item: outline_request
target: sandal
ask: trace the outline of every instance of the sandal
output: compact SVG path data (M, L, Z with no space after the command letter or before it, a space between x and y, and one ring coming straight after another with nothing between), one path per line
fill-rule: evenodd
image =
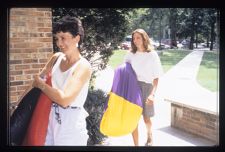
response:
M145 142L145 146L152 146L153 145L152 134L152 132L149 136L148 134L148 138L146 144Z

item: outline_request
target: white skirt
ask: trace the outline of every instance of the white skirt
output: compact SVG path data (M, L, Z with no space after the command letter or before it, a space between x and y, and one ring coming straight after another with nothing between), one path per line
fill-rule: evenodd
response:
M45 144L47 146L55 146L53 145L62 146L86 146L87 144L88 136L86 126L86 118L88 115L84 108L76 107L70 107L65 109L59 106L54 106L57 105L53 103L50 113L49 118L49 122L48 127Z

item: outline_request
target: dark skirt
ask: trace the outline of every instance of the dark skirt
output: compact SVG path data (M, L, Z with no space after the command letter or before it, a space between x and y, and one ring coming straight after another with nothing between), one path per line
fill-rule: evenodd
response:
M153 117L155 113L154 107L154 103L151 105L149 105L145 103L153 87L151 83L147 83L140 81L138 81L138 83L140 87L142 94L143 112L143 116L148 117Z

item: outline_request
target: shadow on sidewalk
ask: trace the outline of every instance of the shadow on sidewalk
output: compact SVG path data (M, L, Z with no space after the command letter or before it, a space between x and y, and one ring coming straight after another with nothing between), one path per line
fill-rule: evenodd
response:
M170 126L166 127L160 128L157 130L160 131L164 133L164 136L168 136L167 139L171 139L167 141L170 142L170 146L214 146L216 143L213 142L202 138L198 136L188 133L172 127ZM164 137L163 139L165 139ZM173 139L175 140L172 140Z

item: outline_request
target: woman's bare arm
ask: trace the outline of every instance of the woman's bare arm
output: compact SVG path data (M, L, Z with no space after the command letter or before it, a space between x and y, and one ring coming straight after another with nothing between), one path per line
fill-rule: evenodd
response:
M70 77L65 88L65 90L61 90L53 88L43 82L40 78L36 77L37 81L36 82L40 84L33 84L35 85L40 88L41 88L44 93L53 101L57 103L63 107L67 107L72 102L74 98L76 98L79 93L86 82L90 79L91 75L91 69L90 65L84 62L82 62L76 67L74 72L71 78Z

